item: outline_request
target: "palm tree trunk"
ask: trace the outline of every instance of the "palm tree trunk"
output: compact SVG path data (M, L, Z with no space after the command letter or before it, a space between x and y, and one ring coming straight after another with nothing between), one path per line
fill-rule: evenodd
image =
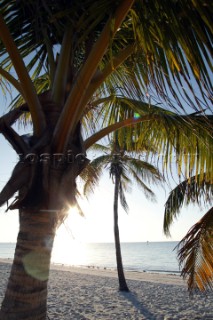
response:
M124 291L128 292L129 290L126 281L123 268L121 250L119 233L118 220L118 201L119 191L120 177L116 175L115 174L115 179L114 198L114 236L115 242L116 258L117 268L119 284L119 291Z
M55 213L41 210L37 211L29 210L21 210L20 215L20 227L18 235L14 259L5 295L0 312L0 320L46 320L47 304L47 287L51 254L56 227L56 220Z

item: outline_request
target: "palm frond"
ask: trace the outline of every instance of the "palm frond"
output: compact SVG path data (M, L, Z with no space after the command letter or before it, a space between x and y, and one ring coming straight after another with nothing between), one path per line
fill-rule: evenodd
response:
M145 182L142 181L134 170L131 170L131 174L134 179L134 180L137 184L142 190L145 196L149 199L153 201L156 201L155 195L153 191L147 186Z
M126 163L127 167L135 172L140 178L141 179L150 183L158 184L163 178L163 177L159 170L154 166L148 162L146 161L144 161L134 157L128 157L127 155L126 159Z
M110 151L109 147L102 144L100 144L96 143L92 145L89 149L89 151L94 151L94 152L96 151L104 153L110 153Z
M144 81L151 81L160 94L164 94L168 95L167 89L175 94L174 98L178 97L180 88L187 84L190 91L190 77L192 73L199 86L199 80L206 83L207 92L211 92L211 76L206 74L206 65L211 69L210 57L212 50L211 46L212 28L209 24L212 8L211 3L202 4L198 1L184 1L172 2L162 1L159 5L159 1L151 1L145 5L140 1L136 2L137 13L132 13L135 29L139 43L143 49L144 55L142 56L144 68ZM162 86L162 78L166 78L164 82L165 87ZM202 55L206 57L207 63L205 64L205 59L202 59ZM199 108L199 102L193 106ZM151 79L147 79L147 75L151 75ZM175 86L171 85L174 80Z
M99 100L101 105L99 116L99 120L102 124L102 127L110 128L111 123L112 130L118 129L118 138L120 146L126 150L130 151L132 149L142 151L148 143L149 147L145 151L150 153L156 152L163 157L163 169L167 169L174 160L175 156L178 170L182 167L188 177L192 175L193 168L198 174L202 166L207 168L212 166L213 143L212 134L212 127L213 119L211 115L205 115L203 112L189 115L182 115L169 111L165 108L159 107L158 105L148 104L146 102L121 96L112 95ZM100 139L106 134L106 130L102 129L86 140L86 144L94 138ZM212 179L212 171L208 171L209 176L208 179ZM127 127L127 119L131 120ZM112 133L108 129L107 134Z
M80 177L84 182L83 190L83 194L87 197L92 193L94 193L95 189L97 186L99 182L101 176L103 172L105 166L108 164L109 156L101 156L96 158L87 165L82 172L81 171Z
M211 181L204 179L198 175L199 176L194 176L189 179L187 179L182 182L170 192L170 194L165 204L164 218L164 222L163 227L165 235L170 235L169 229L174 220L176 219L180 212L180 210L184 204L187 205L191 203L196 203L200 206L202 202L205 204L212 204L213 189L213 185Z
M125 82L123 93L134 96L138 96L138 88L142 88L144 97L147 93L152 96L153 90L165 102L171 100L169 105L177 110L186 110L186 104L197 110L203 109L199 96L206 102L208 108L211 112L211 107L208 103L212 90L211 76L212 68L211 56L212 52L212 25L211 21L212 7L209 1L202 3L198 0L194 1L173 1L165 0L160 3L155 0L145 3L137 0L127 14L121 26L112 37L107 50L96 71L101 72L108 65L112 64L115 57L129 46L134 45L134 50L121 65L113 67L109 77L100 87L101 93L108 92L113 88L121 92L120 87ZM13 1L1 0L1 12L5 20L22 57L33 60L29 65L29 70L35 71L36 76L40 76L41 64L50 74L48 48L60 50L64 33L67 25L71 26L75 35L72 40L73 49L70 55L70 60L75 68L74 75L76 75L88 55L87 43L90 39L93 45L100 35L107 20L123 2L107 1L71 1L55 2L50 4L43 1ZM4 58L2 66L8 66L9 60L4 47L1 43L0 54ZM195 80L196 86L192 85Z
M36 167L31 164L22 162L18 162L15 167L12 173L10 178L0 193L0 206L1 206L10 200L15 193L21 190L18 197L17 198L17 203L23 200L29 191L32 185L32 181L34 177L35 173L34 167ZM11 209L13 205L14 204L12 204Z
M182 269L181 275L185 278L187 278L188 287L191 292L194 290L204 291L208 289L213 289L213 207L202 217L202 219L198 222L191 228L187 234L181 241L178 245L178 257L180 265Z
M120 183L119 188L119 194L120 202L122 206L126 213L127 211L128 213L129 208L124 192L122 183Z
M77 200L76 199L76 204L75 205L77 209L78 213L81 217L84 217L85 215L82 209Z

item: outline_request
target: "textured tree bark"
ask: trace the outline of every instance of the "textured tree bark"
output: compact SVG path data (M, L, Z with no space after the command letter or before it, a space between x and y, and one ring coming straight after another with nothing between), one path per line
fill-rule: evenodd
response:
M114 231L115 245L116 255L117 269L119 284L119 291L124 291L128 292L129 290L126 281L124 273L122 259L120 241L119 231L118 222L118 204L119 186L120 180L119 176L115 175L115 179L114 198Z
M20 226L15 253L14 259L5 295L0 312L0 320L46 320L47 304L47 286L49 274L49 270L51 255L55 233L57 220L55 213L41 210L37 211L27 210L20 210Z

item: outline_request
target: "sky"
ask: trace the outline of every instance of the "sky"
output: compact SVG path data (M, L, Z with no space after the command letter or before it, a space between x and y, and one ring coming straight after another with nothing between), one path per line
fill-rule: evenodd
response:
M131 193L127 193L126 196L129 207L129 214L125 213L123 209L119 206L119 220L120 238L121 242L167 241L180 241L193 224L197 222L207 210L207 208L200 209L198 206L191 205L187 208L183 208L178 219L171 228L171 238L167 238L162 231L164 211L164 205L171 189L168 187L163 188L159 186L153 188L157 197L157 202L153 203L146 199L142 191L135 186L133 186ZM109 178L108 171L101 180L94 194L90 196L88 200L82 197L78 200L85 215L83 218L77 213L75 209L70 210L69 216L65 222L58 230L55 242L60 243L67 243L75 241L83 243L88 242L114 242L113 229L113 190L114 186L112 182ZM6 206L0 207L0 242L16 242L17 234L19 225L18 222L18 214L17 210L5 212ZM1 134L0 136L0 149L1 153L0 160L0 190L4 186L9 177L18 158L16 154ZM1 99L0 114L6 112L7 101ZM171 185L175 186L174 181Z

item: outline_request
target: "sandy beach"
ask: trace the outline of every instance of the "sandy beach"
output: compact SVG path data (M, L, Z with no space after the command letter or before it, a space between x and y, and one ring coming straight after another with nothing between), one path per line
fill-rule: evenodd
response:
M118 284L116 271L110 270L104 270L92 268L78 268L59 265L51 265L51 269L49 283L48 310L48 318L51 320L119 320L141 320L145 319L150 320L171 320L175 319L188 320L202 319L207 320L213 320L213 291L206 294L196 294L192 297L189 297L186 284L178 275L157 274L133 272L126 272L126 276L130 292L124 293L118 291ZM0 304L2 300L11 264L9 260L0 260Z

